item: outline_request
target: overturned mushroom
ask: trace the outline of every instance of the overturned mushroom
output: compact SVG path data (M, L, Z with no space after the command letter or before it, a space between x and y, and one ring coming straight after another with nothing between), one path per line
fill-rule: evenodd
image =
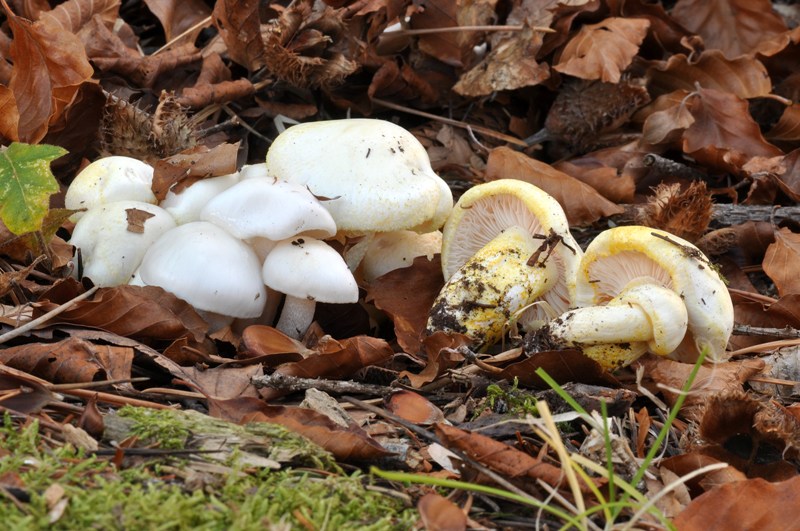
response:
M727 289L719 275L704 255L690 243L666 232L641 226L627 226L605 230L588 247L581 262L577 277L575 305L579 307L565 313L549 325L549 337L557 343L577 347L609 369L629 364L646 351L690 362L695 361L704 348L710 361L726 360L726 346L733 327L733 306Z

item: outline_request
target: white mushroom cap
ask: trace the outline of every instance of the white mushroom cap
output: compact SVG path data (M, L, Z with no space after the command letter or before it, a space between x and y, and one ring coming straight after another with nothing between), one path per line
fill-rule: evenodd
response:
M358 288L353 275L340 255L331 247L324 242L310 237L303 236L279 242L266 257L262 268L263 282L272 289L286 294L287 298L276 328L294 337L304 332L312 320L316 302L337 303L353 303L358 301Z
M688 317L687 334L672 356L685 361L695 361L702 348L708 348L708 360L719 361L727 359L726 346L733 329L733 307L728 290L717 272L706 257L692 244L667 232L642 226L625 226L607 230L598 235L586 250L577 275L575 304L579 307L601 305L617 297L633 280L643 278L674 291L685 304Z
M240 182L224 191L209 201L202 210L200 216L202 220L211 222L223 228L240 239L261 237L276 241L302 234L320 238L333 236L336 232L336 225L332 217L319 201L304 187L300 185L263 178L251 178Z
M549 237L555 238L549 260L554 260L558 266L559 278L555 285L539 297L558 315L571 306L574 295L574 281L582 251L570 233L566 216L560 204L551 196L534 185L515 179L502 179L475 186L463 194L455 206L444 228L441 259L444 278L448 279L480 249L509 227L520 226L539 239L541 245ZM534 306L525 318L534 321L546 321L548 317L545 310ZM550 249L543 248L539 259L546 258Z
M99 204L92 207L78 220L73 231L70 243L80 249L84 277L89 277L97 286L106 287L126 284L147 250L162 234L176 226L175 221L166 211L152 204L135 201L117 201L111 203ZM146 218L137 230L135 226L137 217Z
M393 231L378 234L371 240L361 263L364 279L370 282L392 270L411 266L415 258L421 256L427 256L429 260L433 260L434 255L441 252L442 234L439 230L422 234L412 231Z
M247 318L260 316L266 302L266 291L261 278L260 263L254 251L246 244L212 223L197 221L178 226L162 235L148 250L136 275L138 284L159 286L186 301L197 309L233 317Z
M516 314L532 301L551 288L557 282L559 273L555 261L549 259L542 264L529 264L529 258L541 245L523 228L514 226L508 228L473 255L445 284L433 304L427 324L427 331L449 330L467 335L481 345L490 345L498 341Z
M199 180L177 193L170 190L160 205L171 214L178 224L182 224L200 219L200 211L210 200L237 183L239 179L238 173Z
M326 198L324 205L332 215L339 230L356 234L411 229L419 226L429 230L436 230L452 207L452 194L446 184L433 171L425 148L413 135L401 127L387 121L371 119L348 119L306 123L292 126L278 136L269 149L266 160L268 174L279 179L307 186L314 195Z
M139 201L153 204L157 202L152 187L154 169L149 165L134 158L122 156L109 156L95 161L84 168L74 179L68 188L65 197L65 206L69 209L77 209L90 208L97 204L126 200ZM81 213L76 213L72 219L76 220L80 218Z
M239 172L240 180L243 180L255 178L267 178L268 176L265 162L253 164L243 166Z

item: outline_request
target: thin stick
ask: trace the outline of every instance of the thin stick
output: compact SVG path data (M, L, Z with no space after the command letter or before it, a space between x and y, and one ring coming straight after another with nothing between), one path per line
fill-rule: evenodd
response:
M197 23L171 39L170 41L166 43L152 54L153 56L158 54L173 46L174 44L193 32L211 22L212 18L213 17L209 16Z
M800 339L787 339L764 343L759 344L733 351L729 353L729 357L733 357L756 352L763 352L771 350L776 350L781 348L800 345Z
M521 147L527 147L527 144L521 139L500 133L485 127L469 124L459 121L447 118L393 103L389 101L377 98L372 98L371 101L376 104L391 109L422 117L456 127L467 129L471 128L473 131L485 136L491 137Z
M783 328L771 328L757 327L746 325L736 324L734 326L733 333L737 335L743 335L769 337L775 337L785 339L800 338L800 330L787 326Z
M274 373L270 375L251 377L251 383L258 388L266 387L294 392L311 389L317 389L332 394L353 393L385 396L398 390L391 387L341 380L330 380L298 377L279 373Z
M95 399L100 402L122 406L127 405L138 407L143 407L153 409L174 409L167 405L149 401L132 398L123 397L109 393L79 389L72 389L74 390L59 391L63 394L77 397L86 400Z
M474 26L453 26L434 28L403 29L383 32L383 35L390 36L406 36L447 33L474 31L486 32L501 31L522 31L526 27L522 25L476 25ZM555 33L555 30L547 27L534 26L529 29L545 33Z
M84 293L46 313L38 318L32 320L23 325L0 336L0 345L8 341L24 334L49 320L54 317L68 310L78 303L92 296L99 288L97 285Z
M108 380L87 382L83 382L64 384L56 384L48 385L47 388L52 391L59 392L67 391L77 389L85 389L125 383L129 383L149 381L150 377L137 377L135 378L131 378L112 380Z

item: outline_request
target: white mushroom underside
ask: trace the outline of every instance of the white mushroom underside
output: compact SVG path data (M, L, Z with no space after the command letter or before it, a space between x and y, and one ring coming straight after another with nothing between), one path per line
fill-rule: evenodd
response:
M633 279L650 277L657 284L673 290L673 280L669 273L652 259L637 251L622 251L610 258L596 260L589 265L588 276L591 287L589 290L582 290L579 282L576 300L577 307L606 303L619 294Z

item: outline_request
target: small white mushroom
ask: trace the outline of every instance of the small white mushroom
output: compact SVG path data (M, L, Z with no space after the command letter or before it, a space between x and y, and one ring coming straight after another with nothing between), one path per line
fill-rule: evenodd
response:
M358 288L354 278L341 256L325 242L306 236L280 241L266 257L262 268L263 280L266 285L275 290L287 294L276 328L288 335L296 338L301 336L312 322L315 308L317 302L336 303L353 303L358 301Z
M427 256L431 261L435 254L441 253L442 234L439 230L422 234L412 231L395 231L376 234L369 244L361 264L363 276L367 282L371 282L390 271L411 266L415 258L421 256Z
M175 221L166 211L154 205L137 201L117 201L93 206L77 221L69 243L80 250L83 275L91 279L96 286L107 287L126 284L140 263L148 248L165 232L175 227Z
M239 175L235 173L227 175L199 180L178 193L170 190L160 205L171 214L178 224L182 224L199 220L202 208L212 199L239 182Z
M120 156L109 156L95 161L84 168L73 180L67 190L65 197L65 206L69 209L88 209L98 204L126 200L138 201L153 204L157 202L152 187L154 169L146 163L130 157ZM82 213L77 213L71 218L75 221L80 218Z
M181 298L199 310L236 318L252 318L260 315L266 302L266 292L261 278L260 263L254 251L246 244L212 223L198 221L181 225L165 233L148 249L135 276L134 283L141 285L159 286Z

